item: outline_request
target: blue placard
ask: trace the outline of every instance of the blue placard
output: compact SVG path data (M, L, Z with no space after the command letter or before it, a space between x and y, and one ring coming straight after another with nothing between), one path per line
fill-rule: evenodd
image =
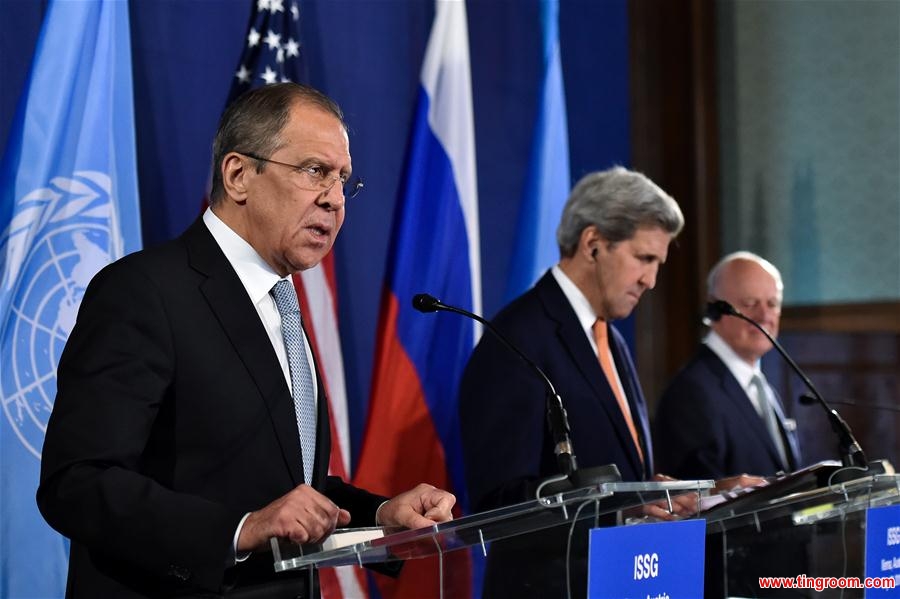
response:
M867 509L865 541L865 576L869 579L894 577L895 588L870 588L865 590L865 598L884 597L900 597L900 505Z
M674 599L678 598L693 599L703 596L705 534L706 524L704 520L647 524L621 527L592 529L590 533L588 580L588 598L593 599Z

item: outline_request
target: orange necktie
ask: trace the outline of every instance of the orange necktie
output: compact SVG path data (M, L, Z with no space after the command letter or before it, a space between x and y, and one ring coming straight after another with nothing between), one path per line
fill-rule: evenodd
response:
M619 385L611 352L609 347L607 322L601 319L597 319L592 328L598 351L598 358L603 371L616 398L642 463L644 459L635 425L626 399Z

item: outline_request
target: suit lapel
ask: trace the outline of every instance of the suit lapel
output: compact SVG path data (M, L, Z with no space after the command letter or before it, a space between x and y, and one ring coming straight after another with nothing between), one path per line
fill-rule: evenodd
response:
M208 277L201 285L200 290L246 368L267 406L272 424L281 449L285 465L289 470L295 486L303 481L302 464L300 445L292 399L282 371L268 336L240 280L202 221L198 219L184 235L191 266Z
M557 335L562 347L579 370L585 382L614 425L620 446L627 449L628 457L635 472L645 472L621 410L590 343L573 309L552 274L548 272L538 283L538 292L545 309L546 318L557 323ZM577 440L572 440L577 454ZM563 397L564 405L567 398Z
M770 435L762 419L756 410L746 392L740 385L731 372L716 354L705 345L701 345L701 351L706 353L705 359L713 372L717 375L724 395L731 404L730 411L740 415L741 419L757 438L761 448L763 446L775 464L781 464L781 459Z

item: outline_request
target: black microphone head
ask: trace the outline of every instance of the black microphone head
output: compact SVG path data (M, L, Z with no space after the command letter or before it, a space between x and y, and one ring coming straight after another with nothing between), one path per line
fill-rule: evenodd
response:
M421 293L415 295L412 300L412 306L418 311L425 313L434 312L438 310L441 302L436 298L428 294Z
M707 304L704 316L704 322L708 323L717 321L724 315L737 315L736 311L729 303L722 300L714 300Z

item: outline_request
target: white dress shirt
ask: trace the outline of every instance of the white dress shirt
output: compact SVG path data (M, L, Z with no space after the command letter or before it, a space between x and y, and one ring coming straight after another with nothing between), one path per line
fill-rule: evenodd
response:
M291 379L288 358L281 331L281 317L270 291L281 278L259 255L248 243L230 228L208 208L203 215L204 222L237 274L257 312L278 358L289 389L291 389ZM314 397L318 403L318 388L312 353L308 337L304 334L306 354L313 380Z
M763 411L757 388L753 381L754 375L761 375L759 359L752 366L736 354L734 350L714 331L710 331L702 342L720 358L745 392L757 413L762 417Z
M274 299L270 293L275 284L282 279L262 258L255 249L213 213L208 207L202 217L205 224L228 261L237 274L257 312L277 356L289 390L292 384L288 359L281 329L281 317ZM250 552L237 553L237 545L241 530L250 512L240 520L233 538L231 559L239 563L249 557ZM308 337L304 335L306 354L312 376L315 402L318 403L318 389L312 353Z
M586 296L558 265L552 267L551 272L562 291L575 312L582 329L592 348L595 355L599 355L593 332L593 327L598 317ZM616 365L613 359L613 369L615 373L616 383L623 399L627 397ZM628 407L630 412L630 403Z

